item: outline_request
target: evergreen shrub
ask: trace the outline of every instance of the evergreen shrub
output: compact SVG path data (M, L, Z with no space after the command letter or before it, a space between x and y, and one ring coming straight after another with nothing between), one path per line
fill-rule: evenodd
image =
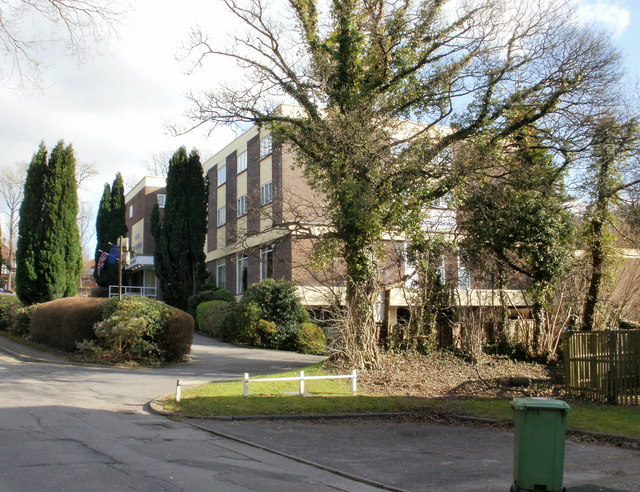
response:
M149 363L179 361L189 352L193 336L194 324L193 318L189 314L171 307L161 302L139 296L124 296L120 302L116 297L110 299L78 297L61 299L39 305L32 319L30 332L33 339L50 346L69 352L79 350L87 359L95 361L122 362L131 361Z
M197 308L201 303L209 301L215 301L236 302L235 296L230 292L224 289L215 288L204 290L193 295L188 298L188 312L194 316L196 316L196 320L198 323L197 314Z
M11 334L22 337L27 337L29 334L32 316L40 304L34 304L27 306L22 306L21 304L17 304L12 306L9 312L8 329Z
M16 295L0 295L0 329L8 329L9 321L10 311L21 304L19 300Z
M242 305L249 303L254 303L258 305L262 311L262 319L273 322L280 327L289 327L294 328L299 326L299 324L309 321L309 315L299 299L295 285L291 281L268 279L260 283L250 286L245 293L240 303Z
M308 354L323 354L326 346L326 336L323 330L318 325L311 323L303 323L296 337L296 347L298 351Z
M197 306L196 317L198 330L209 335L216 337L222 337L224 329L225 318L232 314L236 307L235 298L233 302L229 302L221 300L213 300L202 302Z
M95 325L96 345L102 349L102 356L114 361L124 360L147 363L180 361L188 354L193 337L194 323L192 316L159 301L139 296L124 296L119 302L117 298L110 299L101 305L102 320Z
M69 297L40 304L33 314L29 331L33 340L54 348L69 352L73 352L76 348L76 342L95 339L93 325L101 319L100 306L107 301L101 298Z

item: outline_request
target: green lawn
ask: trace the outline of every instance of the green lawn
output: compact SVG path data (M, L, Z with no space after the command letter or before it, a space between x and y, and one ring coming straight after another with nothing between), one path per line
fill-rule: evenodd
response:
M314 380L305 382L305 397L298 396L298 381L250 383L250 397L243 397L243 381L215 383L182 390L182 402L176 403L173 395L166 398L162 403L166 411L205 416L343 414L424 411L434 411L452 414L492 418L504 422L513 419L509 399L481 399L447 400L386 395L360 394L352 397L350 380ZM569 428L623 435L640 438L640 408L634 407L614 406L568 401L572 408L569 414ZM327 374L321 363L304 369L306 376ZM298 370L286 373L262 377L298 376Z

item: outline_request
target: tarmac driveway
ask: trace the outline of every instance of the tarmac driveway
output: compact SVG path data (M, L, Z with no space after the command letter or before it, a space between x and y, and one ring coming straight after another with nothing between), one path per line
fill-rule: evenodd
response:
M229 421L194 419L182 423L147 414L144 406L149 400L174 392L176 378L188 381L206 381L239 376L243 373L267 373L293 369L322 359L313 356L230 346L199 335L194 337L192 362L168 368L134 369L75 365L0 338L0 349L18 358L0 356L0 491L166 490L175 491L219 490L224 491L367 491L382 488L413 491L435 491L508 490L511 482L513 436L509 430L482 427L371 420L295 421ZM566 454L565 483L571 491L640 491L640 451L568 441Z

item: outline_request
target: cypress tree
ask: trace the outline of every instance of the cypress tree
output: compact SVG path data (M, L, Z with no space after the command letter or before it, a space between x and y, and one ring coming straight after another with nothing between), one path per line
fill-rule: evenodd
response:
M47 164L47 154L45 146L41 144L32 161L27 173L24 198L20 213L20 229L18 243L16 286L19 298L26 304L44 302L66 296L71 296L77 293L78 280L82 266L81 244L77 223L78 202L73 149L61 140L52 151Z
M207 274L205 265L204 244L207 227L207 203L208 189L198 153L194 148L188 156L185 147L180 147L170 160L167 178L167 193L163 221L160 220L159 207L155 205L151 216L152 233L156 242L154 261L157 276L160 281L163 298L167 303L186 310L188 297L197 292L201 284L206 278Z
M109 253L111 249L111 245L117 244L118 238L127 234L128 230L125 221L124 185L121 174L117 173L112 185L105 184L103 194L100 203L96 223L96 228L97 244L95 258L94 276L99 286L104 286L115 285L118 281L118 265L106 263L98 276L97 272L97 265L102 251Z
M43 196L44 192L47 156L47 149L42 141L37 151L33 156L27 172L24 187L23 200L21 204L19 215L19 229L16 256L16 293L23 304L32 304L39 301L40 283L41 279L38 274L37 265L37 260L40 250L40 238Z
M77 294L78 281L82 266L82 256L80 238L77 223L78 202L77 197L77 184L75 176L75 159L71 145L65 146L61 139L52 151L48 163L42 209L42 226L39 260L39 274L42 278L41 302Z

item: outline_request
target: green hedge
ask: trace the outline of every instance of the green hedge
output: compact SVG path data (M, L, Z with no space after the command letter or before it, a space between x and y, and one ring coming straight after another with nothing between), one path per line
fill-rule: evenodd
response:
M216 337L223 338L225 330L225 323L231 322L227 318L234 313L237 305L236 302L229 302L218 300L213 300L200 303L197 308L197 312L196 316L198 329L204 333Z
M197 309L200 304L209 301L214 301L236 302L235 297L232 293L224 289L215 288L201 291L189 297L188 302L188 309L189 313L196 317L197 322Z
M0 295L0 329L7 329L9 325L9 317L12 310L21 305L19 299L14 295Z
M189 314L155 300L136 296L124 296L120 302L117 298L106 299L79 297L61 299L39 305L32 318L30 332L33 339L50 346L70 352L79 350L85 358L92 361L123 362L133 361L145 363L169 362L182 360L190 350L194 328L193 318Z

